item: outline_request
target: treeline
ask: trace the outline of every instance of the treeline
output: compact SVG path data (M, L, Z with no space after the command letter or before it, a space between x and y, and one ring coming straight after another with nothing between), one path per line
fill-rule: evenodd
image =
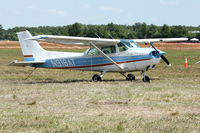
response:
M106 25L86 25L78 23L73 23L75 24L64 26L55 26L57 27L50 26L28 27L15 27L11 29L7 29L7 30L3 29L2 25L0 25L0 40L17 40L17 37L16 32L27 30L29 30L30 31L32 35L39 35L43 34L50 35L58 35L73 36L92 37L111 38L133 39L138 38L138 39L147 38L168 38L181 37L196 38L200 39L200 34L189 33L188 31L200 31L200 26L196 27L188 26L169 26L165 24L162 26L158 26L151 24L152 25L148 25L145 23L136 23L132 25L120 25L112 23L110 23Z

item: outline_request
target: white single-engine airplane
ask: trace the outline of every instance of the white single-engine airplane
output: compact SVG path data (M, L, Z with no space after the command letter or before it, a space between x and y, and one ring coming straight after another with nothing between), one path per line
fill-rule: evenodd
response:
M111 39L92 38L84 37L61 36L47 35L43 35L33 36L27 31L17 32L18 37L24 57L24 61L13 61L8 65L15 66L29 66L37 68L65 69L69 69L91 71L97 71L102 73L100 74L95 74L92 78L93 81L101 81L101 79L106 72L118 72L124 76L128 80L135 80L135 76L132 74L125 75L126 72L130 72L141 71L143 75L143 82L150 82L150 78L145 75L145 71L147 71L152 68L155 68L159 62L161 58L170 66L172 65L169 62L164 56L165 52L159 50L154 47L153 42L166 41L185 41L189 39L185 38L174 38L152 39L133 39L129 40ZM46 51L40 46L36 40L63 44L65 45L69 45L90 46L90 48L83 53L70 52L66 52ZM150 43L152 48L140 48L137 43Z

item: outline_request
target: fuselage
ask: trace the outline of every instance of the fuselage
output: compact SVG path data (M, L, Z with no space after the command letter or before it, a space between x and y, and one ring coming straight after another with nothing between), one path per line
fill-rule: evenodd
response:
M122 40L119 44L117 44L114 46L103 46L99 48L107 55L123 69L121 70L108 59L101 54L94 48L90 48L83 53L66 52L62 52L58 53L59 52L52 53L54 52L49 52L49 56L43 60L45 60L45 64L33 64L30 66L35 67L43 68L62 69L70 69L81 70L90 71L111 72L122 72L141 71L145 71L149 69L153 68L158 64L160 60L160 55L159 57L156 53L155 55L155 50L151 48L140 48L136 43L131 40L130 41L126 40ZM164 52L160 51L159 50L159 54L164 54Z

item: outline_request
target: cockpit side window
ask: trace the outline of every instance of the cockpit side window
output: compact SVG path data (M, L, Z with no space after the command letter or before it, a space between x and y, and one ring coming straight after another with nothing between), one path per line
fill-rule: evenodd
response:
M101 47L101 49L105 54L109 54L116 53L116 49L115 46L103 46L105 47Z
M116 47L114 46L104 46L100 48L105 54L109 54L116 53ZM90 56L96 55L100 55L100 52L95 48L90 48L90 49L87 54Z
M127 50L129 48L123 43L121 42L117 44L119 49L119 52L122 52Z

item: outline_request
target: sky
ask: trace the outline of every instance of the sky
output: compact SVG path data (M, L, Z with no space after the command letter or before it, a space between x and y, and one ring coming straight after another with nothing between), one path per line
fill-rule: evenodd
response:
M121 24L132 25L137 22L159 25L167 24L168 25L177 25L196 26L200 26L200 0L0 0L0 25L2 25L4 29L12 28L18 26L36 27L39 26L60 26L72 24L76 22L84 24L107 24L112 22L116 24Z

